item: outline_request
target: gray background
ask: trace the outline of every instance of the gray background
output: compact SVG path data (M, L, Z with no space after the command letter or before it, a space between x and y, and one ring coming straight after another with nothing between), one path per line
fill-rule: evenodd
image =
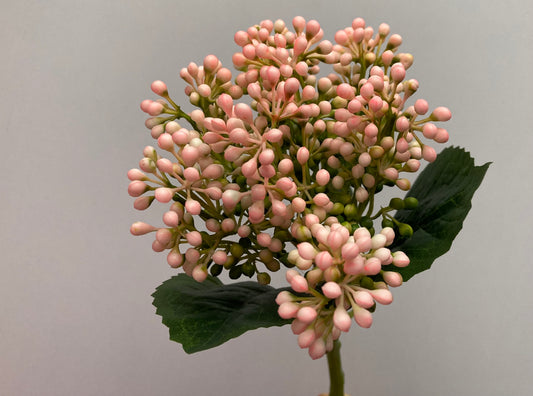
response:
M137 166L144 145L153 144L138 106L141 100L152 97L148 85L157 78L166 81L177 103L185 103L178 69L213 52L230 67L234 32L269 18L290 20L296 15L318 19L329 38L359 15L374 27L385 21L405 39L401 50L415 54L415 64L407 75L420 81L418 96L427 99L432 107L445 104L454 111L448 126L451 144L467 147L479 163L495 161L473 201L473 208L451 252L437 261L432 269L394 290L395 302L389 307L379 307L372 330L356 328L343 337L343 358L348 392L353 396L401 395L410 396L443 395L524 396L533 394L533 302L531 246L532 142L531 72L533 40L531 1L330 1L87 1L0 1L0 127L2 172L0 202L0 395L275 395L314 396L328 389L326 360L311 361L287 327L253 331L218 348L188 356L172 341L152 306L150 295L158 284L173 274L162 255L150 251L151 238L132 238L127 229L136 219L160 224L161 208L137 213L127 192L126 170Z

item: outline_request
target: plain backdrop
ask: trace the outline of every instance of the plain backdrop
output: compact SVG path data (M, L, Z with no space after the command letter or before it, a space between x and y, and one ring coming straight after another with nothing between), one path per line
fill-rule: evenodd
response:
M533 51L532 3L528 0L374 1L133 1L0 1L0 102L1 174L0 185L0 396L111 395L196 395L315 396L328 389L326 360L311 361L287 327L255 330L220 347L193 355L185 354L180 345L168 340L168 331L155 312L150 295L159 284L175 273L166 263L164 255L151 252L151 238L132 238L128 226L137 219L159 224L162 207L146 212L135 212L127 190L126 170L137 166L143 147L153 142L143 124L146 116L138 109L142 99L155 97L148 88L153 80L164 79L177 103L187 103L177 72L191 61L200 63L206 54L216 54L228 67L237 48L232 35L266 19L290 21L297 14L320 22L328 39L358 16L375 28L384 21L405 39L401 51L413 53L416 62L407 75L420 81L417 97L427 99L431 107L448 106L453 111L449 143L467 148L479 164L494 161L474 198L472 209L450 252L437 260L432 268L394 291L395 303L377 310L371 330L356 328L341 338L348 394L371 396L527 396L533 394L533 266L531 259L533 109L531 104Z

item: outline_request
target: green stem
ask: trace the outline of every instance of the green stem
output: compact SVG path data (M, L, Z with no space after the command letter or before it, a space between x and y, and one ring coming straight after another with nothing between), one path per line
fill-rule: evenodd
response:
M344 374L342 368L340 352L341 342L335 339L333 349L327 353L327 357L330 380L330 387L329 396L344 396Z

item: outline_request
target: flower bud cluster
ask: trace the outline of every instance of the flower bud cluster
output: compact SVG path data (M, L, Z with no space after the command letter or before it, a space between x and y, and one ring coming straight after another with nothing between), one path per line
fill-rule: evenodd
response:
M297 17L292 20L292 29L282 21L265 21L235 34L234 40L241 49L231 59L238 72L233 81L231 73L214 54L206 56L200 66L192 62L179 73L188 84L184 91L196 109L187 114L171 99L165 82L155 81L150 88L160 99L143 101L140 108L149 115L146 125L157 144L145 148L138 168L129 171L129 194L135 198L134 208L145 211L155 200L170 206L163 216L163 228L137 221L130 229L134 235L154 234L153 250L166 253L170 267L181 267L198 281L227 270L231 279L256 276L260 283L270 283L269 271L278 271L282 265L308 272L303 277L295 269L288 271L288 279L295 292L311 294L291 297L291 307L316 312L316 319L305 321L306 346L317 358L346 327L338 320L352 314L358 324L367 327L374 302L385 303L390 293L386 287L399 285L402 279L394 270L384 271L382 267L407 265L409 259L401 252L390 253L387 247L395 236L410 237L412 228L393 219L390 211L416 208L416 198L393 198L389 204L376 208L375 195L388 186L407 191L411 185L402 172L417 172L421 160L434 161L437 153L425 141L447 142L449 133L435 124L451 118L448 108L438 107L431 111L425 99L407 103L418 88L417 80L405 78L413 59L411 54L397 52L403 39L383 23L376 32L357 17L350 26L336 33L333 42L323 39L324 33L317 21ZM380 220L382 231L376 234L374 223ZM322 73L321 66L331 69L329 74Z
M289 259L298 269L308 271L303 275L293 269L287 271L287 280L296 294L284 291L279 294L276 301L279 305L278 313L282 318L293 319L292 326L293 332L298 335L298 343L301 348L309 348L309 354L314 359L319 358L332 349L334 340L351 327L352 317L359 326L367 328L372 324L372 313L376 303L386 305L392 303L392 295L387 287L399 287L402 282L401 274L392 270L386 270L389 266L404 267L410 263L408 257L401 251L392 252L387 248L394 240L395 234L392 228L386 228L372 236L369 230L363 227L358 228L352 233L331 216L325 224L315 223L310 226L312 237L309 241L299 243L296 250L290 252Z

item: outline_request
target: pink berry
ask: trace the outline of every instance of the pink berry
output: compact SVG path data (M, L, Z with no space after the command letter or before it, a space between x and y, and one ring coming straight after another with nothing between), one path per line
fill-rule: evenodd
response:
M372 323L372 314L367 310L363 308L359 307L355 306L357 307L354 307L354 318L357 324L363 328L367 328L371 327Z
M431 118L436 121L442 121L442 122L450 120L452 115L450 110L448 108L444 107L436 107L438 108L434 109L431 115Z
M414 107L417 114L422 115L426 114L429 108L428 102L423 99L418 99L415 103Z
M183 257L180 252L175 250L171 250L167 256L167 263L173 268L179 268L183 263Z
M324 341L322 338L318 338L313 342L309 348L309 353L310 357L314 360L318 359L322 357L326 354L326 346Z
M192 272L192 277L198 282L203 282L207 277L207 271L202 266L198 265L199 266L195 266Z
M447 142L449 138L449 134L446 129L441 128L437 128L437 132L435 136L434 137L435 142L440 143L445 143Z
M313 322L316 318L317 316L317 312L314 308L310 307L303 307L298 311L297 315L297 319L305 323L309 323Z
M163 217L163 221L167 226L172 227L177 227L179 223L179 214L173 211L168 211L164 213Z
M437 157L437 153L436 152L432 147L425 145L424 145L422 149L422 155L425 160L429 162L433 162L435 161Z
M324 207L329 204L330 200L328 196L324 193L319 193L318 195L317 193L313 199L313 201L317 206Z
M139 180L133 180L135 181L130 182L128 186L128 194L133 197L138 197L143 194L148 190L148 186L143 182Z
M382 274L384 280L389 286L393 287L397 287L401 285L403 281L402 276L402 275L396 272L386 271Z
M343 259L346 260L354 259L360 253L359 248L356 243L347 243L342 246L341 253Z
M363 308L371 308L374 304L374 300L372 296L369 292L365 291L356 291L354 294L354 299L357 305L358 305Z
M201 234L197 231L192 231L188 233L187 233L185 237L186 237L187 241L190 245L195 246L195 247L201 245L202 241L202 239Z
M130 227L130 231L132 235L138 236L146 234L157 230L157 228L150 225L146 223L140 222L136 222Z
M214 72L217 67L219 63L219 62L218 58L214 55L208 55L204 58L203 63L204 69L208 72Z
M327 298L334 299L342 295L342 291L339 285L335 282L326 282L322 287L322 291L323 293Z
M309 150L305 147L300 147L297 152L297 160L299 163L303 165L304 164L308 161L310 155Z
M235 221L231 218L225 218L221 223L221 230L227 233L234 232L236 225Z
M297 245L297 247L299 255L303 258L307 260L311 260L314 259L317 254L317 252L313 245L312 245L308 242L303 242Z
M397 267L405 267L409 265L410 261L407 255L401 251L397 251L392 254L393 258L393 264Z
M160 96L164 96L168 93L167 91L167 87L165 83L159 80L155 80L151 85L151 88L154 93Z
M325 270L333 265L333 258L329 252L327 251L322 251L317 254L315 258L315 262L317 265L321 270Z
M257 241L260 246L267 247L270 245L271 241L271 237L269 234L265 233L259 233L257 236Z
M155 196L156 200L162 203L166 203L170 202L170 201L174 195L174 190L170 188L160 187L155 190Z
M164 228L162 228L156 231L156 240L163 245L168 245L168 243L172 240L173 236L172 232L168 229Z
M236 44L242 47L248 43L249 41L249 37L247 33L243 31L238 31L234 36L234 40Z
M136 198L133 205L136 210L144 210L148 208L151 204L153 200L153 197L149 196L143 196Z
M280 305L278 309L278 313L281 318L286 319L295 318L297 313L299 309L299 306L293 302L287 301L288 302L284 302Z
M300 293L307 292L309 288L307 281L303 276L299 275L294 275L289 282L293 290Z
M347 312L342 306L338 306L335 310L333 317L333 322L335 326L335 327L344 332L348 332L350 328L352 322L351 318Z
M392 303L393 298L391 293L389 290L385 289L375 289L377 290L372 290L368 292L371 294L375 301L381 304L386 305Z
M310 328L299 333L298 340L298 345L302 348L309 348L311 345L316 339L316 335L314 329ZM305 323L306 328L307 327L308 323ZM296 322L299 323L304 323L302 322Z
M192 215L199 215L201 212L201 206L199 202L195 200L191 199L187 199L185 204L185 208L189 214L190 213Z

